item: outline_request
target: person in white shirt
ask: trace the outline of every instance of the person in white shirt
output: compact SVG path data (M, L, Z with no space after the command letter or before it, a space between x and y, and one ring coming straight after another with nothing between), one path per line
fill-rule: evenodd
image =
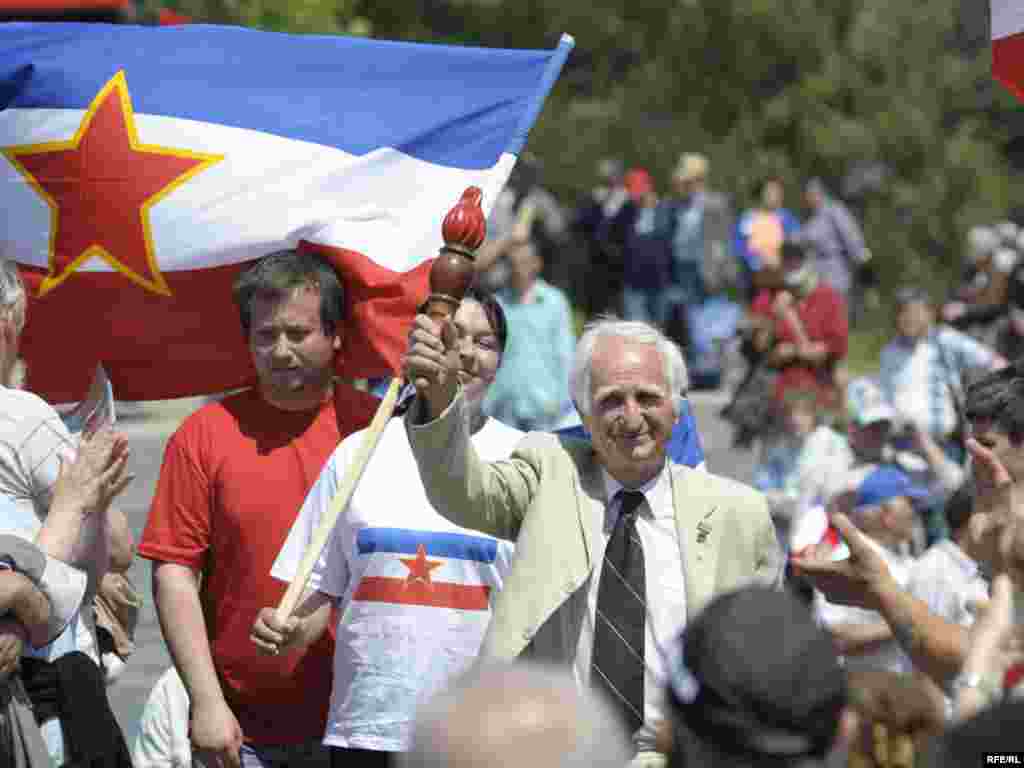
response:
M949 498L945 507L945 518L953 537L936 542L913 564L906 587L908 593L924 602L933 614L953 624L968 628L973 625L978 606L988 601L990 589L988 579L983 575L979 560L983 556L978 538L970 535L971 518L976 514L976 491L973 481L969 480ZM947 714L952 717L954 711L953 701L955 692L951 681L947 680L942 685L947 704Z
M420 480L402 419L395 418L386 426L375 453L316 566L305 599L287 625L278 622L273 608L264 609L253 624L253 640L262 651L286 653L316 640L327 627L333 604L338 608L333 687L324 743L331 748L332 765L388 765L394 754L408 748L418 706L447 685L475 659L490 619L493 597L503 586L513 553L512 543L454 525L435 511ZM455 317L462 382L472 401L469 417L473 446L489 460L507 457L523 434L483 414L480 404L499 367L507 335L503 310L494 299L474 293L463 301ZM330 505L345 472L363 442L363 431L348 437L332 455L309 494L272 569L273 577L290 582L318 524Z
M855 491L839 495L829 506L834 510L852 506L850 518L884 559L897 582L905 588L914 559L906 554L912 537L916 513L912 504L927 497L927 490L914 485L906 473L894 466L881 466L864 470ZM819 592L815 597L815 609L819 620L831 633L848 669L882 669L895 672L908 672L912 669L909 659L899 646L885 620L876 612L854 607L829 603Z
M193 755L188 730L190 714L190 703L188 693L175 667L171 666L160 677L152 688L141 715L137 737L132 749L132 761L135 768L190 768L203 766Z
M947 522L953 537L937 542L916 561L911 571L906 591L925 602L933 613L953 623L968 627L974 623L972 604L987 600L989 593L988 580L982 575L974 540L970 537L968 528L975 511L975 493L973 483L969 481L954 493L947 502L945 512Z

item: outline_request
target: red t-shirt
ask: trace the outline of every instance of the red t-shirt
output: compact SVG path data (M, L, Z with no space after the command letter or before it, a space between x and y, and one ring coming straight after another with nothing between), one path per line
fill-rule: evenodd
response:
M818 285L805 298L796 300L796 313L801 320L808 337L813 342L823 342L827 345L829 357L825 365L817 369L805 364L791 364L781 370L776 385L776 397L781 400L787 389L795 387L816 389L824 395L830 389L834 364L846 357L848 346L848 321L846 301L841 294L825 281L819 280ZM774 317L772 306L778 289L760 291L755 298L751 308L754 313L774 318L775 343L787 342L796 343L797 336L789 323Z
M138 551L144 558L195 567L202 573L201 597L215 666L228 704L237 717L246 740L258 744L288 744L323 737L332 682L333 630L305 652L273 657L259 653L248 636L259 609L278 604L288 586L270 577L271 568L306 496L340 439L368 425L378 402L370 395L338 384L334 398L315 411L285 412L270 405L253 389L207 405L190 416L169 440L147 524Z

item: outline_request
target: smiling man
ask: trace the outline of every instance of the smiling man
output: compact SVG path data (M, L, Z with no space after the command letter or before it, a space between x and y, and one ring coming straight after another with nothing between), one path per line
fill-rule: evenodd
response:
M139 554L154 561L153 593L164 637L191 700L190 734L194 752L208 766L328 766L329 755L320 743L328 710L334 637L327 635L301 653L274 658L259 654L249 640L249 630L259 609L280 602L286 586L270 577L271 567L309 490L328 457L343 437L366 425L375 410L375 398L335 381L335 357L341 345L344 296L337 274L318 257L289 250L269 254L240 276L233 291L258 378L257 386L207 405L189 417L169 440Z
M658 330L646 324L607 319L588 325L577 346L570 387L593 443L545 433L529 433L507 461L483 462L468 439L465 394L457 379L452 332L419 315L405 361L406 376L418 383L418 401L406 416L411 445L433 506L456 524L517 541L517 555L495 607L482 654L505 659L526 656L570 665L579 684L603 688L634 735L638 764L656 764L655 729L664 712L661 685L666 673L663 653L687 621L717 594L751 582L778 583L782 559L763 495L734 482L666 462L666 447L687 387L687 371L679 349Z

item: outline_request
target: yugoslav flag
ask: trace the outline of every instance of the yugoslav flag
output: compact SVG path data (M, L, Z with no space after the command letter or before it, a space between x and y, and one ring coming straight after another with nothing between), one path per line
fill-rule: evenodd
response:
M357 551L360 556L371 558L352 596L352 603L385 603L455 609L470 612L489 611L491 584L481 583L480 573L489 569L481 567L494 565L498 557L498 548L502 543L494 539L458 533L432 532L392 528L363 528L357 535Z
M992 62L993 76L1018 97L1024 101L1024 2L1020 0L991 0Z
M441 245L440 224L445 214L470 184L482 188L485 213L503 184L573 43L567 36L554 51L492 50L317 36L296 36L213 26L145 27L69 24L0 24L0 250L20 264L31 295L22 348L28 362L29 388L54 401L78 401L86 390L97 362L104 363L119 399L154 399L217 392L251 381L251 363L231 296L232 282L247 262L274 250L303 243L330 258L345 277L351 307L338 371L347 378L384 375L395 371L413 310L426 296L429 264Z

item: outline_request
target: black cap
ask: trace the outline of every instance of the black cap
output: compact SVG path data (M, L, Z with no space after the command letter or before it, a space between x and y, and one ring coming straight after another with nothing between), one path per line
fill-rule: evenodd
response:
M716 598L682 636L682 652L672 676L671 699L685 729L720 753L781 758L822 757L832 749L842 711L847 702L847 680L831 637L815 623L808 607L788 592L759 587L751 587Z

